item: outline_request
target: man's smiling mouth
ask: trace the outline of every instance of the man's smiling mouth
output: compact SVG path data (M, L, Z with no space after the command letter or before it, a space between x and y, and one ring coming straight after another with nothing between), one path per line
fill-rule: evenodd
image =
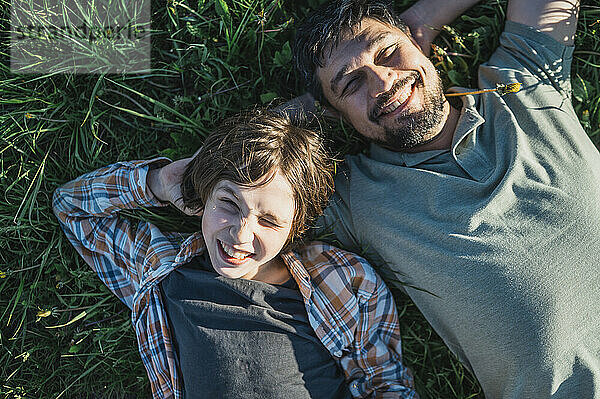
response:
M407 105L411 98L415 87L421 80L419 74L415 72L415 73L395 83L391 90L379 99L376 108L371 114L372 116L372 120L376 120L381 117L383 117L400 109L400 112Z
M383 108L378 116L379 117L390 113L401 107L405 106L413 92L414 87L414 83L401 89L397 96L391 103Z

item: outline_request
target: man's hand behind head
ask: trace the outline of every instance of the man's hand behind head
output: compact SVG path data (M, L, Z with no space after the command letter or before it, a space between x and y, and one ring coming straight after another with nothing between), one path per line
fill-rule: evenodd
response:
M336 119L340 116L336 111L328 107L319 104L310 93L306 93L300 96L295 97L281 105L274 108L273 111L287 116L294 124L298 124L306 122L312 122L314 118L323 117L330 119Z

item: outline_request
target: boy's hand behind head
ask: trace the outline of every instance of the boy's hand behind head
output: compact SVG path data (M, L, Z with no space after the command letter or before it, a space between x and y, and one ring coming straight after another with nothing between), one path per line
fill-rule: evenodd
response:
M196 155L175 161L161 168L155 169L148 172L147 183L148 187L157 199L163 202L168 202L172 204L181 211L192 216L202 216L202 209L198 212L186 207L185 206L182 198L181 185L182 178L188 164Z

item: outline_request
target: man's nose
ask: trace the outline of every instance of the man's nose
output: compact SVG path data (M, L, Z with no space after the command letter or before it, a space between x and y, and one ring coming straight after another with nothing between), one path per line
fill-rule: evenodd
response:
M253 239L253 231L251 222L245 217L240 217L237 221L237 223L233 223L230 229L230 234L235 241L233 244L239 244L251 242Z
M392 69L388 67L375 65L370 65L372 66L367 67L367 72L370 95L374 98L376 98L382 94L387 92L393 87L394 81L394 74Z

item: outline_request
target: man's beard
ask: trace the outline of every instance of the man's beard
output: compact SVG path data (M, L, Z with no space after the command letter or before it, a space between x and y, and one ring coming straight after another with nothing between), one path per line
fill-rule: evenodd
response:
M438 74L436 73L431 89L424 91L424 99L423 110L411 113L407 110L402 112L396 116L394 127L383 126L384 130L384 137L381 139L373 139L377 144L398 151L407 150L429 141L434 138L434 129L439 129L444 117L444 104L445 100L442 83ZM380 108L412 77L408 77L396 83L391 90L379 99L378 104ZM415 71L414 75L415 81L415 87L423 88L424 84L421 75ZM371 116L373 122L378 123L377 119Z

